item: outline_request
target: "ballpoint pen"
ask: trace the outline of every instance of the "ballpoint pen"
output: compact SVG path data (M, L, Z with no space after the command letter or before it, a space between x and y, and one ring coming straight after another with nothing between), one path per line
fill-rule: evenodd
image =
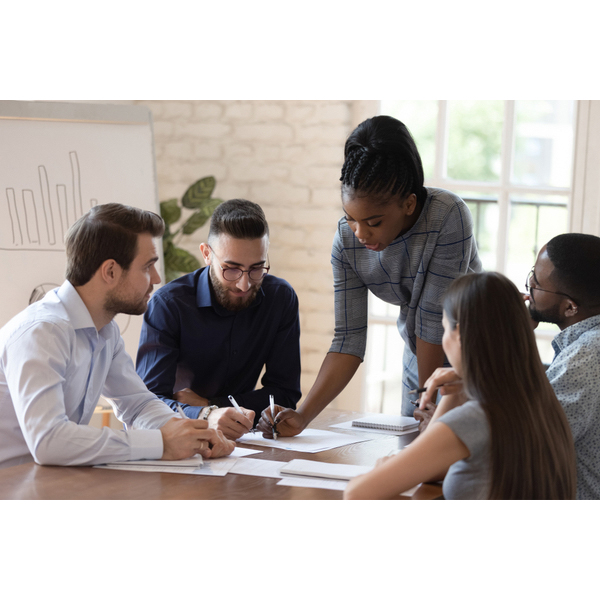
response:
M241 408L237 402L232 395L229 395L228 398L231 403L238 412L245 416ZM249 430L250 433L254 433L256 431L254 427Z
M421 388L414 389L409 391L408 393L411 394L419 394L425 392L429 388L425 387L421 387Z
M273 439L277 441L278 433L276 428L275 419L274 402L274 398L272 394L269 397L270 404L271 414L273 420L272 429Z
M425 387L415 389L411 390L408 391L408 394L419 394L425 392L429 388ZM450 386L460 384L463 382L460 380L457 381L444 383L437 386L436 385L436 389L438 389L445 386Z
M177 405L177 410L180 415L182 418L186 419L189 418L185 414L180 405Z
M420 405L420 401L418 401L410 400L410 403L416 407L419 407ZM435 401L434 403L433 401L433 405L436 405Z

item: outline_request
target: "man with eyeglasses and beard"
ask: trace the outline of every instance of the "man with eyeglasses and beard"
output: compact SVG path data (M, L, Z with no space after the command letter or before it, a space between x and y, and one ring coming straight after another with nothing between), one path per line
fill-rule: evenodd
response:
M236 199L221 203L212 215L207 243L200 244L200 250L207 266L167 284L152 296L144 317L137 358L137 370L149 389L174 410L179 405L189 418L207 420L209 427L219 430L229 439L236 440L250 430L273 394L276 404L293 408L301 397L298 299L293 289L287 282L268 273L269 228L261 206L249 201ZM241 408L242 414L232 405L231 396ZM260 388L256 387L264 367Z
M539 322L555 323L561 329L552 342L555 356L547 371L547 375L564 410L571 428L577 455L577 499L600 499L600 237L575 232L554 237L540 250L535 264L526 282L527 298L529 302L529 311L536 327Z

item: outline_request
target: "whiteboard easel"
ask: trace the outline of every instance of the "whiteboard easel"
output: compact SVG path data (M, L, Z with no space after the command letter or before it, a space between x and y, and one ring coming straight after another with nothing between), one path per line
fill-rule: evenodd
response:
M64 282L66 262L64 236L70 225L94 205L115 202L126 204L159 213L151 113L146 107L139 106L58 102L34 102L0 101L0 275L4 290L3 299L0 303L0 327L34 300ZM127 351L135 361L142 321L142 316L119 315L116 319L125 341ZM163 273L162 248L159 243L159 272Z

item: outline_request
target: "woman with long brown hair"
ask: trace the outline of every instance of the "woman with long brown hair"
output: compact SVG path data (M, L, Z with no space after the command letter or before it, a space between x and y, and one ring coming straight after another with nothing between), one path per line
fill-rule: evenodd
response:
M453 369L451 378L459 377L463 385L440 389L452 392L443 396L428 427L414 442L394 456L380 460L373 471L352 480L345 491L346 499L381 499L392 498L421 482L444 479L444 498L452 499L574 499L576 483L575 453L569 425L544 371L537 348L530 318L520 293L512 282L499 273L488 272L465 275L455 280L446 293L443 304L444 350ZM433 388L438 381L450 379L438 370L426 383Z

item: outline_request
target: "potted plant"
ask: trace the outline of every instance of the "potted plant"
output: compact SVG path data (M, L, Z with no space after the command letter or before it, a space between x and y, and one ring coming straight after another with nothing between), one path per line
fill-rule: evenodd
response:
M217 181L212 175L200 179L191 185L186 191L181 199L181 206L177 197L160 203L160 211L165 224L165 231L162 237L166 283L201 267L199 260L193 255L177 245L184 235L190 235L206 223L222 200L211 197ZM172 232L170 227L180 220L182 213L182 207L195 211L190 215L176 231Z

